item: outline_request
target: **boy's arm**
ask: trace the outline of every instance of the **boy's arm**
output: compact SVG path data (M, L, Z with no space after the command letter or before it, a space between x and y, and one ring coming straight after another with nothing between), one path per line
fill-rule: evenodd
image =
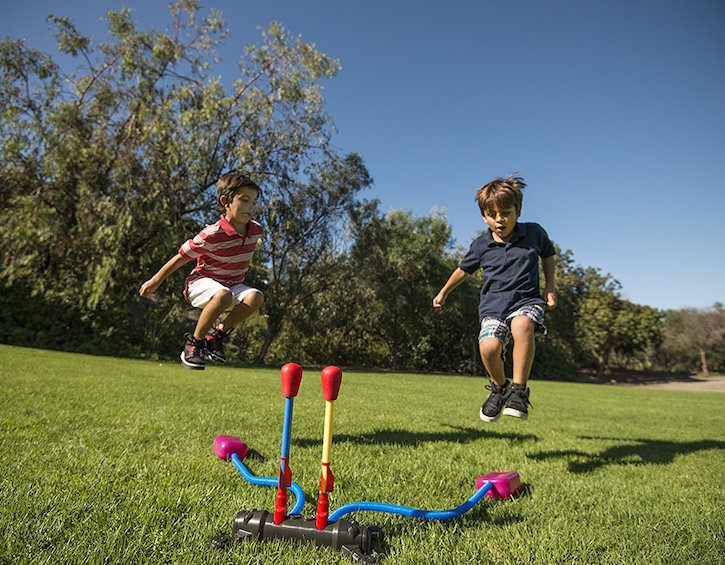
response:
M140 289L139 294L143 297L151 296L159 287L164 280L173 273L191 260L184 257L177 253L177 254L164 264L155 275L144 283Z
M545 280L544 297L548 309L552 309L556 307L557 301L554 283L554 255L542 259L542 266Z
M463 282L463 280L469 275L458 266L453 272L444 286L434 298L433 301L433 308L441 308L447 297L450 292Z

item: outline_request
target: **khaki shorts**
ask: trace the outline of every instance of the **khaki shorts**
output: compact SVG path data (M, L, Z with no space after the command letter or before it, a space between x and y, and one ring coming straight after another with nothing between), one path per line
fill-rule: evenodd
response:
M217 292L227 289L232 292L233 302L229 309L231 309L242 302L245 297L250 294L256 292L261 294L261 291L243 284L238 284L228 287L213 279L207 277L203 277L193 280L188 286L186 296L191 305L196 308L204 308Z

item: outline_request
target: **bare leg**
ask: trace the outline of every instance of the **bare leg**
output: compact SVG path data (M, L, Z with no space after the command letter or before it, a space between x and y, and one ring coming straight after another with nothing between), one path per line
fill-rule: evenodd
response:
M517 316L511 322L511 331L514 342L513 355L513 380L514 384L526 385L528 381L534 358L535 352L535 341L534 337L535 325L531 319L525 316Z
M206 334L216 320L225 310L231 306L233 299L231 292L227 289L218 291L211 300L204 307L198 320L195 328L194 335L195 339L205 339Z
M506 379L505 377L503 361L501 357L503 346L499 340L495 338L485 338L479 341L480 354L485 367L491 379L496 385L501 386L505 383Z
M263 302L264 298L263 294L257 290L249 293L244 297L243 301L234 307L219 325L219 330L226 332L230 331L239 323L250 317L253 313L257 311Z

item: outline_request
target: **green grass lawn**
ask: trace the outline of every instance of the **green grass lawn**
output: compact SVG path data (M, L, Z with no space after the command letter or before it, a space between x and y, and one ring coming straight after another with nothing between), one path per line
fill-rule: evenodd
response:
M447 522L423 521L389 514L361 513L349 516L364 525L379 524L386 538L374 551L380 562L394 564L441 563L725 563L725 394L687 392L539 381L531 383L533 408L526 423L507 417L486 426L477 417L485 393L483 378L345 372L335 408L331 467L336 477L330 511L352 501L371 500L430 509L453 509L474 493L476 477L490 471L517 470L524 484L523 494L507 502L486 500L459 519ZM0 529L3 533L0 563L349 563L335 551L272 541L240 543L220 552L208 549L211 538L231 531L232 520L239 509L274 509L275 489L251 486L231 464L217 459L211 447L217 434L236 435L255 451L246 464L258 476L277 476L284 404L278 370L211 367L202 373L185 370L180 364L127 360L0 346ZM319 475L324 411L319 370L306 370L294 408L290 467L306 494L304 513L314 514Z

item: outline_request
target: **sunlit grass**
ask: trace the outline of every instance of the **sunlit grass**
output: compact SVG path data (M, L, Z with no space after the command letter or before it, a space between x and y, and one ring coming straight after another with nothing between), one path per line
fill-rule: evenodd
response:
M345 372L335 411L331 467L336 479L330 510L352 501L371 500L430 509L447 509L459 505L475 491L475 478L489 471L517 470L524 484L523 495L508 501L485 501L461 518L450 522L427 522L388 514L360 513L346 518L381 526L386 539L374 549L379 561L390 563L722 563L725 545L725 394L681 392L555 382L531 382L533 409L527 423L505 417L491 426L481 423L477 413L485 394L482 378ZM257 476L277 475L284 403L277 370L210 367L199 373L179 366L0 346L0 438L0 499L0 563L348 563L335 551L275 542L240 543L220 552L208 549L211 538L230 532L234 516L240 509L274 508L274 490L247 484L231 464L218 460L211 449L216 434L238 435L254 452L246 464ZM319 475L324 410L318 370L306 369L294 408L290 464L295 479L306 491L305 513L314 514Z

